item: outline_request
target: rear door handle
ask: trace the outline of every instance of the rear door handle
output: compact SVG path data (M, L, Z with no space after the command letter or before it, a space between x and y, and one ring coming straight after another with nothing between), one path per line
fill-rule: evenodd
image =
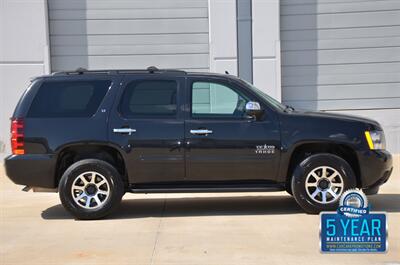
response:
M113 131L114 133L127 134L131 135L131 134L136 132L136 129L126 128L114 128Z
M190 130L190 133L196 135L205 135L212 134L213 132L212 130L204 129L198 129L196 130Z

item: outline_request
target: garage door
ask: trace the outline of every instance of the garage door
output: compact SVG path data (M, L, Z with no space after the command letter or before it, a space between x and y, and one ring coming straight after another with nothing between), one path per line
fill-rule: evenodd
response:
M74 70L80 67L91 69L128 69L145 68L152 65L164 68L178 68L199 71L208 71L209 67L208 28L208 0L154 0L150 1L140 0L68 0L48 0L51 53L51 71Z
M281 0L282 82L282 97L284 102L293 106L308 109L331 110L346 110L387 109L400 108L400 1L396 0L367 1L361 0Z

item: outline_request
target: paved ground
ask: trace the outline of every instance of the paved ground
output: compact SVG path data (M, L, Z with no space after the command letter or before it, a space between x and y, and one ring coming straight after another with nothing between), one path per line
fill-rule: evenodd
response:
M59 204L58 194L30 193L23 192L4 177L1 165L0 174L0 264L166 264L170 265L177 264L191 265L196 264L230 265L245 264L373 264L400 264L400 169L396 169L395 175L383 188L381 194L369 198L374 211L388 211L389 229L389 252L385 254L338 254L328 255L319 253L319 217L302 213L292 198L284 193L188 194L126 195L120 209L108 219L97 221L75 221ZM396 165L400 165L399 156Z

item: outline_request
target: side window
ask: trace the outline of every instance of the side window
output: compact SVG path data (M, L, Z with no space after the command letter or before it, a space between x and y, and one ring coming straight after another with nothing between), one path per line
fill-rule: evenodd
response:
M27 115L29 117L53 118L54 117L90 117L96 112L111 84L111 81L107 80L95 80L91 81L52 81L44 82L39 89L32 103Z
M144 80L140 81L133 81L126 86L120 105L120 112L125 117L168 117L175 116L177 111L177 84L175 81L167 80Z
M248 101L248 98L229 87L223 84L208 82L192 82L192 117L197 118L205 117L235 118L242 118L245 113L245 106Z

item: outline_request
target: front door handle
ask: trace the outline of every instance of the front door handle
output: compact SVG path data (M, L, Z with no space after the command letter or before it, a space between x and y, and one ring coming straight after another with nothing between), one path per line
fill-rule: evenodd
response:
M213 132L212 130L204 129L198 129L196 130L190 130L190 133L196 135L205 135L212 134Z
M136 129L126 128L114 128L113 131L114 133L127 134L131 135L131 134L136 132Z

